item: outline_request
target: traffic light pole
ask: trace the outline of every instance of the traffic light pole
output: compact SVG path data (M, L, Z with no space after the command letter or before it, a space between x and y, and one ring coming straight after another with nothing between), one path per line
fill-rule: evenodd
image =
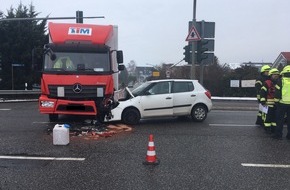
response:
M196 75L195 60L195 56L196 42L193 41L192 44L192 57L191 62L192 60L191 67L191 79L196 79ZM192 23L195 28L196 25L196 0L193 0L193 18Z

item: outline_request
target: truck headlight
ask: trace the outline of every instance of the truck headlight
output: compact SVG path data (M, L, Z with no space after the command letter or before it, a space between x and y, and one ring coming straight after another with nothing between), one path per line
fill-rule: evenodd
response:
M52 101L41 101L41 107L54 107L54 102Z

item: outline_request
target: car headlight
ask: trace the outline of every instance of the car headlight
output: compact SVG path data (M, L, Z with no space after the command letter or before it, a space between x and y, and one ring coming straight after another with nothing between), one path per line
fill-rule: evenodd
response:
M52 101L41 101L41 107L54 107L54 102Z

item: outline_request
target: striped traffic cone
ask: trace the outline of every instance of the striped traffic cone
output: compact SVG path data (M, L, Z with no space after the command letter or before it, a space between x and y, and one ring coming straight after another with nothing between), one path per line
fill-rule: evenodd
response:
M154 143L153 139L153 135L151 133L149 136L149 141L147 150L146 161L142 163L144 164L147 165L157 165L161 162L157 159L156 155Z

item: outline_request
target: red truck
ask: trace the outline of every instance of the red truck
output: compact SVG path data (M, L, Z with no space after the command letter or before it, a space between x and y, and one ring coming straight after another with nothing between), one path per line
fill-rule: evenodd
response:
M80 115L97 116L98 120L110 119L111 115L111 111L117 103L114 97L114 91L118 90L118 72L124 69L123 60L123 52L118 49L118 30L117 26L109 25L96 25L76 23L49 23L48 27L49 31L49 43L44 46L44 59L43 70L41 80L41 94L39 98L39 107L40 113L48 114L50 121L57 121L60 115Z

